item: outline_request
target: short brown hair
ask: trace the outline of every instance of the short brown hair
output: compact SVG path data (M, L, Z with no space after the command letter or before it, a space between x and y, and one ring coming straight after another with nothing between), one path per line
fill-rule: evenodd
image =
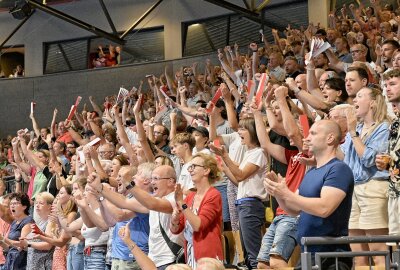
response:
M398 69L394 69L390 71L389 71L385 73L384 72L383 79L386 80L397 77L400 78L400 70Z

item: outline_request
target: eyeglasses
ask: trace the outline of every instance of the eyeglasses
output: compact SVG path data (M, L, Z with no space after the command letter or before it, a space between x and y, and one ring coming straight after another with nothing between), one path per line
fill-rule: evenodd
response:
M165 179L172 179L172 177L152 177L151 180L153 181L157 181Z
M17 201L18 202L11 202L10 205L11 206L21 205L21 202Z
M188 166L187 170L189 171L193 171L196 167L200 167L205 168L205 166L197 164L190 164L192 165Z
M158 131L154 131L153 134L156 135L164 135L164 133Z

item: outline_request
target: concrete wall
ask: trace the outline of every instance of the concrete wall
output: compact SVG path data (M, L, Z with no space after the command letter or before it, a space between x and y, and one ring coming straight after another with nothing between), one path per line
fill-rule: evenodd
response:
M27 76L37 76L43 74L43 42L64 40L92 36L92 33L86 31L48 14L38 10L5 46L20 45L25 45L25 68ZM180 58L182 50L181 31L182 22L195 20L229 13L227 10L201 0L164 0L136 29L160 26L164 26L164 37L165 59L167 60ZM117 31L124 31L150 7L156 0L104 0ZM111 29L102 10L98 0L82 0L53 6L56 9L95 26L111 33ZM5 39L20 21L16 20L7 12L2 12L0 15L0 40ZM237 0L232 2L242 5L241 1Z
M146 74L153 74L158 75L163 72L165 65L170 65L174 70L178 70L181 66L190 65L196 61L200 63L201 70L203 70L203 63L206 58L211 58L214 64L218 63L217 59L215 54L181 59L177 60L109 68L64 73L27 78L5 79L0 80L0 138L4 137L8 134L14 134L19 129L27 127L31 130L32 126L29 117L31 100L36 102L35 115L40 126L49 126L51 121L53 111L56 107L59 112L58 120L65 119L77 96L83 96L82 105L86 103L90 105L88 97L94 96L98 104L102 104L103 98L108 95L117 94L121 85L130 90L132 86L138 86L141 79L142 81Z

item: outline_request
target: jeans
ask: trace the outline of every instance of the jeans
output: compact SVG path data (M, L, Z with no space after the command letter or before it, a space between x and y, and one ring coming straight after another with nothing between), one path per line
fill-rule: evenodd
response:
M230 221L230 217L228 201L227 194L227 185L222 185L220 186L216 186L215 188L220 192L222 201L223 218L223 222L228 222Z
M262 236L261 230L263 225L265 224L265 208L263 202L260 200L253 199L255 200L243 201L237 205L238 212L239 218L240 229L240 233L244 249L245 258L246 264L249 269L257 269L257 265L258 263L257 258L260 248L261 248Z
M83 270L84 268L83 256L84 242L82 241L77 244L71 245L70 245L68 250L67 259L67 270Z
M107 250L106 249L94 248L93 250L92 248L90 255L84 255L84 269L87 270L108 270L108 268L106 265L105 258Z

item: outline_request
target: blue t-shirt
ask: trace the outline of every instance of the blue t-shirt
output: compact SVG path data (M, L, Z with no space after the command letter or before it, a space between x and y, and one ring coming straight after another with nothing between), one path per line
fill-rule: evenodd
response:
M349 167L343 162L335 158L319 168L311 168L306 174L299 188L299 194L304 197L313 198L320 197L321 190L325 186L337 188L345 192L346 196L335 211L327 218L318 217L301 211L298 226L297 240L301 243L300 241L302 237L310 237L314 236L319 237L336 237L348 235L348 226L352 202L352 196L354 185L353 173ZM320 246L312 246L308 247L308 251L313 252L327 251L344 250L350 250L348 245L322 245Z
M133 261L134 258L129 249L123 241L118 234L119 229L124 226L130 221L131 221L129 228L130 228L130 232L131 238L135 243L143 252L147 254L149 250L148 244L149 232L149 214L136 213L136 215L133 219L116 223L113 231L112 258L115 258L128 261Z

